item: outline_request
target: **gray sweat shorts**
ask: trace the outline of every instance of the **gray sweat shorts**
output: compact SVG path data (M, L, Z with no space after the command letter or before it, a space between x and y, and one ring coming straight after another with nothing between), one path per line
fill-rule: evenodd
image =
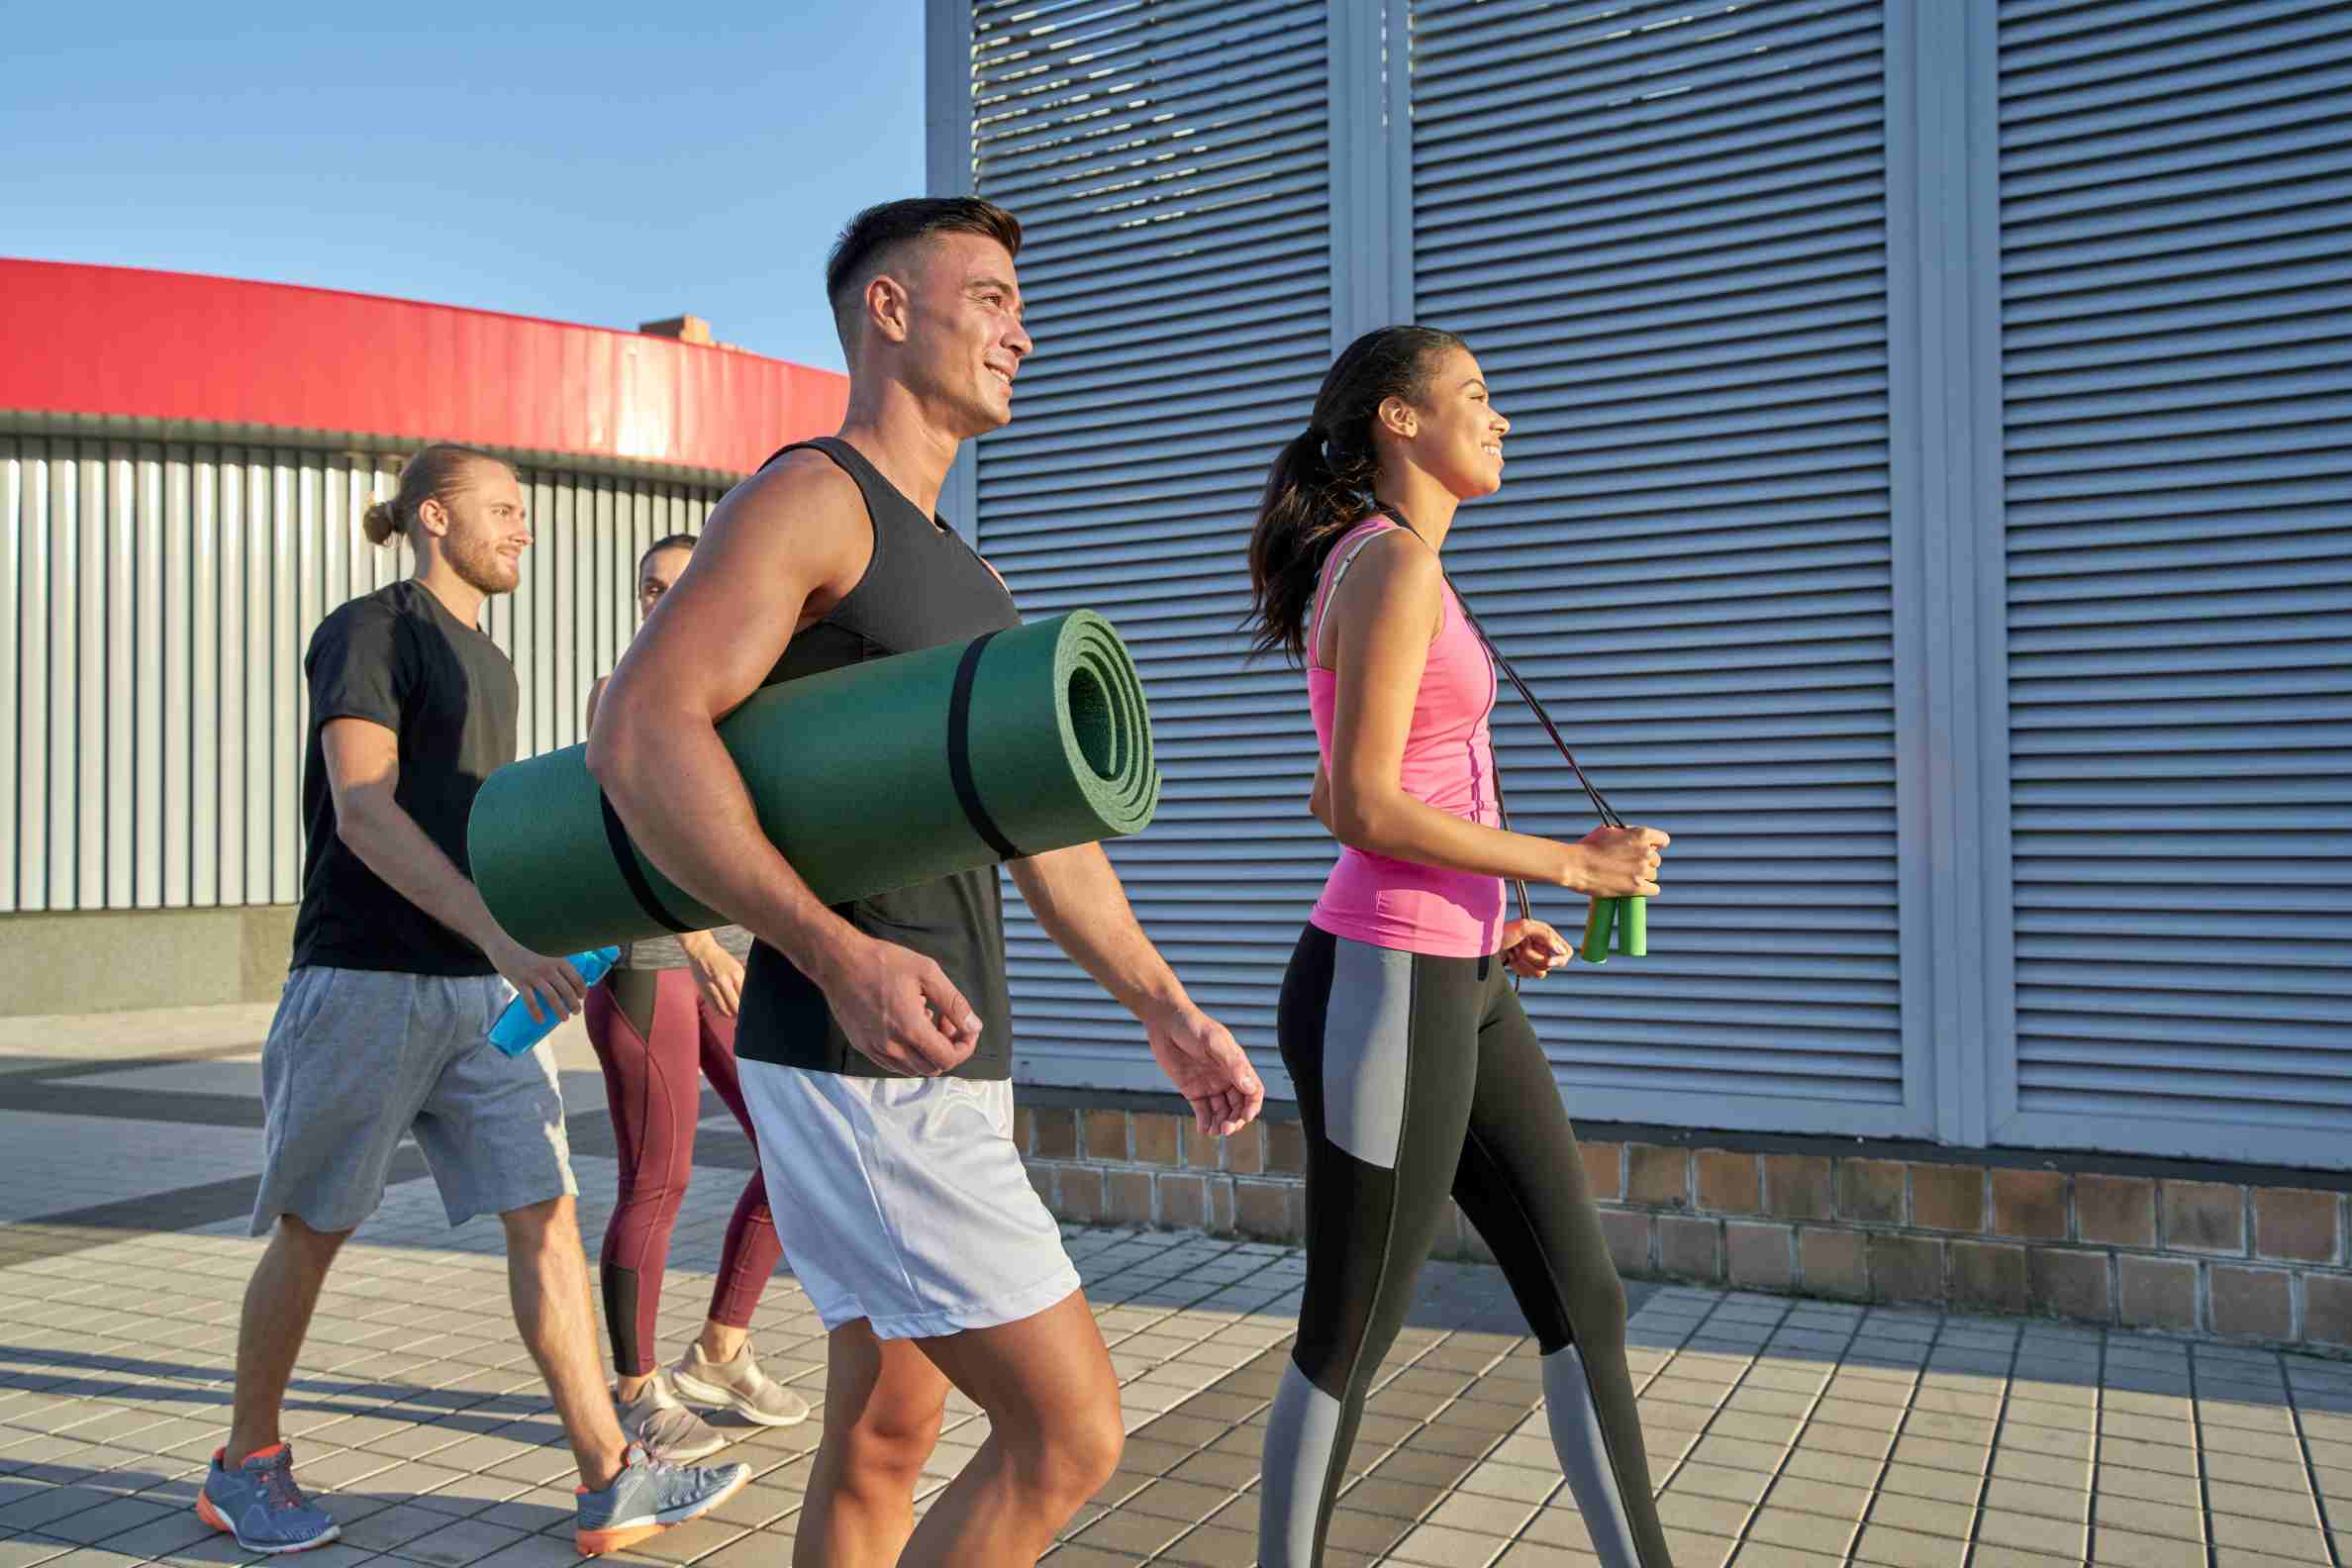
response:
M398 1147L412 1132L436 1181L452 1227L479 1214L504 1214L575 1192L552 1047L544 1039L529 1053L510 1057L488 1043L487 1031L513 993L505 980L307 966L292 971L262 1051L265 1160L250 1225L254 1235L268 1232L288 1213L316 1231L352 1230L379 1207Z

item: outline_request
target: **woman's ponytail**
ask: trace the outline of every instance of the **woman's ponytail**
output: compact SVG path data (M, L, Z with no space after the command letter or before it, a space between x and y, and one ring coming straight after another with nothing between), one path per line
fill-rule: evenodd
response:
M1323 564L1339 539L1370 512L1378 465L1371 427L1379 406L1390 396L1418 397L1432 353L1463 346L1459 337L1435 329L1404 326L1379 329L1356 340L1337 357L1324 378L1308 429L1284 446L1269 471L1249 544L1252 608L1243 625L1252 634L1252 656L1281 649L1294 663L1305 663L1307 621Z
M1303 657L1305 621L1324 554L1347 521L1333 514L1334 474L1324 449L1327 438L1320 426L1311 426L1281 450L1268 473L1248 551L1252 591L1253 656L1280 649L1296 662Z

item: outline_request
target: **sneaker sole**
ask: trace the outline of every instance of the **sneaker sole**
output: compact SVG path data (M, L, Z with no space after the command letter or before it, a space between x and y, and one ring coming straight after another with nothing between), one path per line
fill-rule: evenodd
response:
M747 1468L734 1483L709 1497L687 1506L655 1515L651 1519L620 1523L596 1530L580 1529L575 1531L575 1547L580 1557L595 1557L623 1549L701 1517L734 1498L748 1485L751 1478Z
M726 1407L756 1424L774 1427L793 1425L805 1421L810 1413L807 1409L793 1415L780 1417L766 1414L753 1408L728 1390L711 1385L672 1369L670 1376L671 1385L677 1393L700 1403Z
M215 1530L232 1534L242 1549L272 1555L293 1554L324 1546L339 1540L341 1532L339 1524L331 1523L325 1531L317 1537L295 1544L275 1544L247 1541L201 1492L194 1506L197 1517Z

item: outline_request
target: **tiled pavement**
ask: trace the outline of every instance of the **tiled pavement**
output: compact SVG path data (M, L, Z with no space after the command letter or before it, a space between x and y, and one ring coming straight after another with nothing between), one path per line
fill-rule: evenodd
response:
M2341 1563L2352 1540L2352 1365L2141 1335L1704 1291L1635 1287L1631 1358L1675 1558L1685 1568L1830 1568L1838 1564L2261 1568ZM245 1237L232 1150L252 1070L248 1051L172 1034L153 1043L0 1059L0 1215L41 1214L0 1229L0 1568L234 1563L246 1559L192 1519L188 1503L225 1421L236 1307L259 1243ZM303 1476L345 1521L345 1543L302 1559L307 1568L534 1568L570 1562L569 1459L509 1319L496 1226L445 1229L430 1182L409 1179L345 1251L318 1317L289 1410ZM1147 1562L1204 1568L1252 1560L1258 1445L1292 1323L1302 1266L1295 1250L1188 1236L1075 1229L1068 1234L1122 1376L1130 1436L1122 1470L1048 1559L1059 1568ZM1534 1357L1493 1270L1437 1267L1372 1398L1326 1560L1461 1568L1595 1564L1545 1437ZM815 1423L777 1431L744 1428L735 1449L760 1475L721 1516L651 1541L637 1562L786 1565ZM678 1234L662 1318L672 1354L696 1325L748 1149L715 1122ZM779 1275L755 1330L770 1371L819 1396L823 1345L804 1296ZM596 1148L594 1074L566 1071L591 1248L608 1213L614 1167ZM931 1470L936 1486L975 1448L983 1422L959 1401ZM21 1201L28 1176L58 1174L48 1206Z

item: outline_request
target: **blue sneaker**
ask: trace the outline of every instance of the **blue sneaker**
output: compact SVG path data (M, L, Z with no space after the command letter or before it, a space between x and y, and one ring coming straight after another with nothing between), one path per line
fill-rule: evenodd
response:
M623 1470L607 1488L593 1492L577 1487L575 1543L580 1556L596 1556L619 1550L706 1514L735 1496L750 1480L750 1466L740 1463L703 1468L654 1461L640 1444L632 1444L625 1453Z
M194 1510L200 1519L215 1529L232 1533L242 1549L272 1554L297 1552L332 1543L340 1537L340 1527L324 1510L309 1501L294 1480L290 1445L283 1442L249 1455L234 1472L225 1467L225 1449L216 1451Z

